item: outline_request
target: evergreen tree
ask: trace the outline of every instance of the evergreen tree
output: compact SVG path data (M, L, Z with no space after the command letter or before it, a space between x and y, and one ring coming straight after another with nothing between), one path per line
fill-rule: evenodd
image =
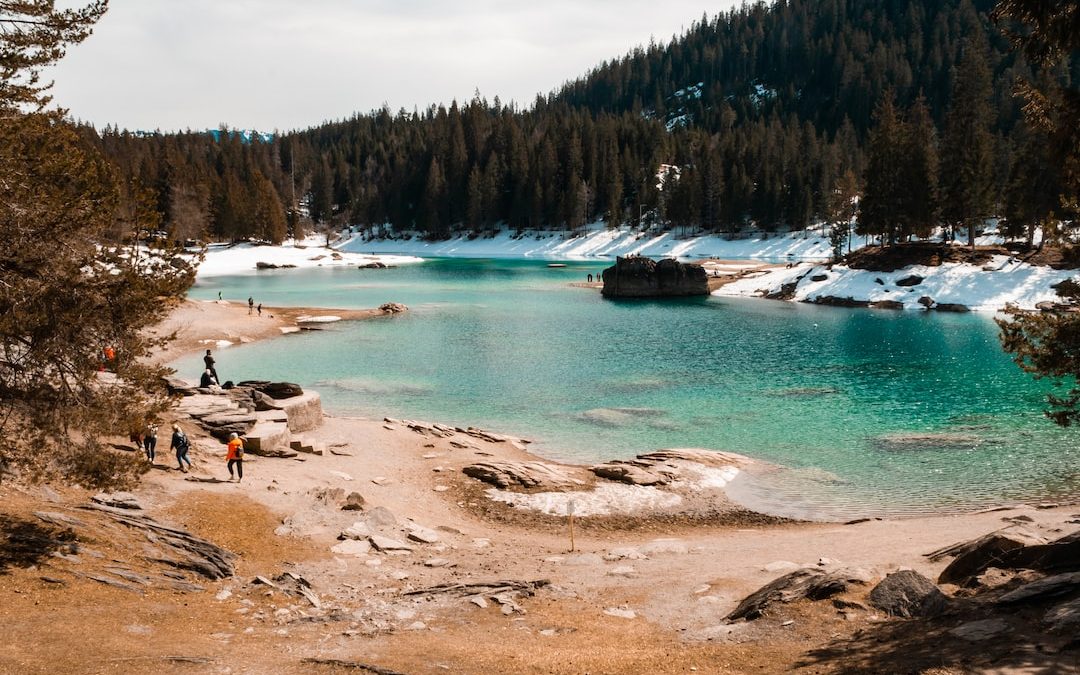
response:
M939 222L940 214L938 196L939 161L937 147L937 134L924 98L919 97L909 112L906 126L907 136L903 164L906 225L906 233L925 238L930 236Z
M889 244L894 243L902 229L904 216L902 206L905 200L904 168L905 130L890 97L885 97L879 105L875 116L877 124L871 134L868 142L867 163L863 195L859 209L858 234L882 237Z
M942 213L945 222L956 228L966 228L969 245L974 249L976 228L993 213L993 155L989 103L991 86L985 46L981 40L973 39L966 43L953 83L948 111L946 116L941 163Z
M43 111L48 99L39 78L39 69L60 59L66 45L83 40L105 9L104 1L78 10L56 11L49 0L0 3L0 360L0 474L16 470L29 477L52 471L91 487L128 482L145 469L145 464L111 451L102 440L168 407L158 385L166 370L143 362L151 348L164 342L149 336L146 329L161 320L168 306L161 299L179 296L193 280L193 268L169 250L129 246L138 235L159 228L154 200L132 192L131 209L119 217L120 185L112 168L57 111ZM112 349L115 377L99 377L104 347ZM122 219L122 243L109 242L104 235ZM126 184L138 184L131 175Z

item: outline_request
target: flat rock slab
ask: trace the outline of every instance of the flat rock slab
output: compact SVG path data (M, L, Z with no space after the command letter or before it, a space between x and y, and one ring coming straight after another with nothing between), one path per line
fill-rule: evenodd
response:
M367 541L352 539L348 539L337 544L331 548L331 552L341 555L349 555L358 557L368 555L372 548L371 544Z
M372 535L369 539L370 544L377 550L381 552L392 552L396 551L411 552L414 548L407 543L387 537Z
M408 539L421 543L432 544L439 542L439 537L437 533L430 529L417 525L410 525L408 533Z
M1033 602L1037 602L1067 594L1080 590L1080 572L1076 572L1050 576L1024 585L1000 597L997 603L1005 605Z
M129 492L118 492L114 493L100 493L91 497L91 501L100 504L111 507L135 510L141 510L142 506L139 504L135 495Z
M1046 613L1043 620L1048 626L1051 631L1066 634L1080 632L1080 598L1077 598L1061 604L1053 608Z
M1009 630L1009 624L1004 619L998 618L988 619L966 623L949 630L950 634L970 642L977 642L989 640L998 637Z
M582 481L571 476L560 467L542 462L483 462L464 467L462 471L466 475L503 489L513 486L532 488L554 488L581 485Z

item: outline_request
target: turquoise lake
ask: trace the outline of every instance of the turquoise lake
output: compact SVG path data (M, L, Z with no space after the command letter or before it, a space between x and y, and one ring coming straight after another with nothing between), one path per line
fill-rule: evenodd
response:
M1075 431L1058 429L1041 414L1049 385L1022 373L1000 348L991 316L840 309L752 299L715 298L659 301L604 301L597 290L572 286L610 262L569 262L565 268L548 268L544 261L438 259L386 270L343 268L263 271L257 274L201 279L191 293L192 298L244 301L250 295L265 305L365 308L392 301L406 303L411 311L394 317L329 325L325 329L215 352L223 380L266 379L292 381L321 391L327 412L338 415L403 417L479 426L532 439L534 452L546 458L586 463L631 456L660 448L695 447L738 452L784 468L756 470L731 485L730 493L745 504L784 515L835 518L964 509L1023 500L1051 500L1080 492L1080 439ZM196 380L202 360L193 355L174 364L182 376Z

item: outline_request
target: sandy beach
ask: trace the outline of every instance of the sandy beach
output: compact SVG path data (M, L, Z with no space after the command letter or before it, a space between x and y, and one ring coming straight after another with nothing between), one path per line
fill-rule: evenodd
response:
M934 579L948 561L931 562L924 554L1007 526L1018 518L1035 528L1062 533L1076 530L1077 506L1042 508L1018 505L978 513L900 520L871 520L849 524L778 522L717 499L706 518L685 519L661 512L624 518L576 518L572 544L569 518L526 512L489 499L488 486L461 473L464 467L480 461L537 461L517 443L463 434L431 435L399 421L326 417L319 428L299 435L324 453L286 458L247 457L243 483L225 482L224 445L192 430L194 472L177 472L163 429L157 462L135 494L145 513L190 531L238 554L235 577L200 583L200 592L120 588L95 581L89 571L108 564L150 575L140 551L147 542L103 533L71 560L53 556L0 568L0 615L6 628L0 644L0 672L141 672L258 673L361 672L435 673L588 673L1075 672L1077 652L1043 653L1018 660L1003 654L1008 642L972 643L885 618L865 602L870 585L842 596L849 604L804 601L782 605L755 622L723 622L744 596L783 574L800 567L861 568L877 579L899 569L912 569ZM308 310L263 308L262 318L236 304L188 301L159 330L178 336L161 361L209 347L225 365L229 350L215 350L218 339L236 344L277 337ZM0 485L8 522L32 521L37 511L73 513L90 495L84 490ZM312 597L254 581L279 579L287 571L305 579ZM349 528L400 543L381 552L362 537L338 539ZM1014 626L1008 640L1039 642L1038 625ZM348 319L371 318L380 312L316 311ZM363 498L360 510L341 510L350 492Z

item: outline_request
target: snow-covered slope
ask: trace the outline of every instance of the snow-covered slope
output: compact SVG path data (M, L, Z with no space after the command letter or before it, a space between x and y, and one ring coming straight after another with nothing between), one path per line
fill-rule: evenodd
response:
M637 254L654 257L706 258L741 258L813 260L826 260L831 253L827 239L817 236L804 237L803 233L733 240L728 240L718 235L703 235L677 239L672 232L649 234L629 228L608 229L595 225L583 234L575 236L567 232L538 232L515 236L513 232L503 231L492 238L459 236L443 241L429 242L415 236L407 240L364 240L358 236L339 246L341 250L374 254L389 253L435 257L534 257L556 259L582 259Z
M1051 286L1078 275L1075 270L1055 270L1048 267L1033 266L1002 255L993 257L989 263L982 265L947 263L935 267L916 265L888 273L859 270L837 265L832 268L805 264L755 274L721 287L714 294L732 296L758 296L779 291L783 285L799 280L793 296L795 301L812 302L828 297L865 302L893 301L901 303L905 309L926 309L919 299L928 298L938 305L948 304L962 305L974 311L998 311L1009 305L1033 310L1038 302L1061 300ZM898 286L896 282L913 276L922 277L920 282L912 286ZM812 279L826 277L818 282Z

